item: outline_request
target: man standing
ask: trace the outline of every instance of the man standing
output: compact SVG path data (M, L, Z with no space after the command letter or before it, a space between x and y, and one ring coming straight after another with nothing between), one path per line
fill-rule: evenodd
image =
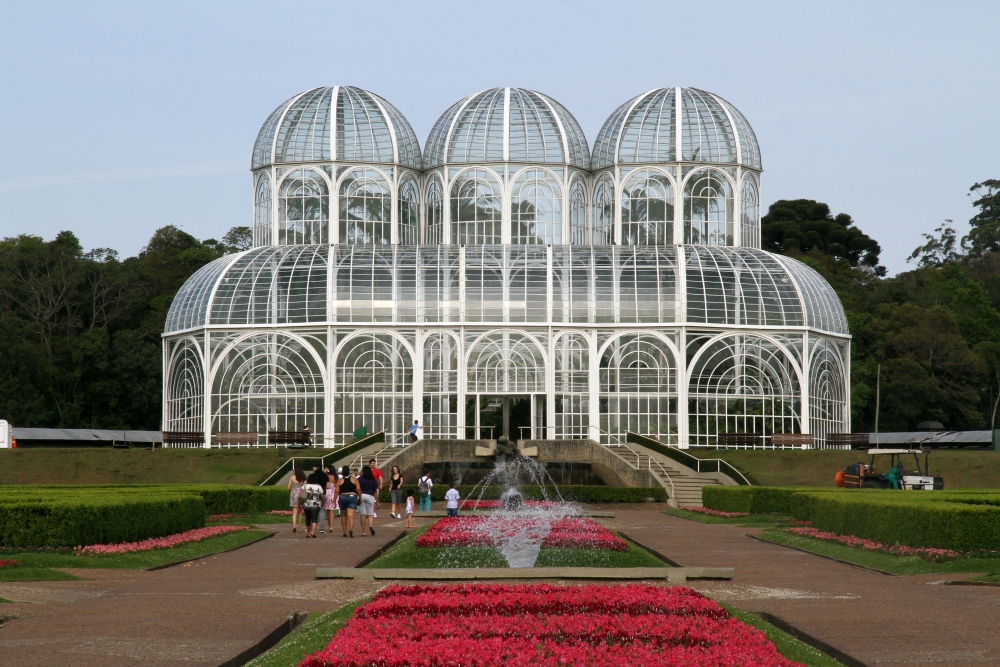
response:
M379 506L379 499L383 486L383 475L380 470L376 465L376 459L373 458L369 460L368 464L372 471L373 475L378 483L378 493L376 497L375 505L376 511ZM373 518L377 518L377 513L373 513Z
M451 482L449 490L445 493L446 505L446 512L448 517L458 517L458 512L460 495L455 487L455 483Z

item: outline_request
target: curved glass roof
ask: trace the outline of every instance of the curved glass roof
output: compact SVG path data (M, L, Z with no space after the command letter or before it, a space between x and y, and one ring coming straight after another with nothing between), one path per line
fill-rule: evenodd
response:
M512 161L518 162L570 164L585 169L589 169L590 157L586 137L573 115L557 101L539 92L518 88L494 88L466 97L450 107L433 126L425 145L424 166L428 168L445 164L461 164Z
M618 164L677 162L733 163L757 169L761 168L760 150L753 131L746 119L734 106L716 95L694 88L660 88L640 95L622 105L611 114L600 130L593 149L592 168L599 169ZM678 151L678 132L681 140Z
M408 121L394 106L374 93L352 86L314 88L290 99L273 111L259 131L252 156L252 170L272 164L339 161L399 164L419 170L422 162L419 143Z
M167 334L208 325L270 325L331 322L464 323L579 323L612 324L645 323L793 327L806 326L834 334L848 334L846 316L834 291L818 273L798 261L752 248L689 246L552 246L551 279L546 247L525 245L469 246L463 249L457 246L373 246L325 244L259 248L216 260L195 273L179 291L166 320Z

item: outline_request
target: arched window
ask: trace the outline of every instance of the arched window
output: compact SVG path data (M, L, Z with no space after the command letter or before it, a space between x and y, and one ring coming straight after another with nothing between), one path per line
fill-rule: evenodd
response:
M562 243L562 195L558 184L554 177L544 170L527 170L518 175L513 185L511 199L511 244L551 244L558 245Z
M518 332L505 330L488 334L479 340L470 352L468 367L468 392L473 393L536 393L545 391L545 369L544 358L537 344L527 336Z
M590 245L591 241L587 223L587 191L582 179L577 177L570 188L570 212L571 244Z
M589 345L587 339L580 333L566 333L557 340L554 350L554 365L555 439L588 438L590 404L589 393Z
M253 240L255 247L265 246L273 244L272 233L272 189L269 174L263 173L258 182L255 197Z
M419 221L418 214L419 200L416 182L411 178L406 178L400 187L398 197L399 243L406 245L419 245Z
M744 175L741 191L741 245L748 247L761 248L759 218L759 198L756 183L752 176Z
M356 169L347 174L340 186L340 242L348 244L391 244L391 191L387 183L380 173L373 169Z
M282 245L305 244L319 244L328 242L329 192L326 180L319 172L309 169L297 169L290 172L282 182L279 195L279 234L278 243Z
M733 193L729 182L721 171L711 169L696 172L689 178L684 190L685 243L700 245L712 245L729 246L733 245Z
M801 433L800 414L801 392L795 371L790 360L783 350L769 340L754 336L733 335L717 340L702 351L692 364L689 391L690 444L715 445L719 433L755 434L767 438L774 433Z
M611 245L613 240L614 198L614 190L612 180L604 174L597 182L594 193L593 226L593 232L592 241L593 245Z
M440 179L435 176L431 176L425 192L426 214L426 223L424 243L429 245L443 243L444 239L443 208L443 191Z
M171 344L173 347L169 370L166 407L167 417L166 430L202 432L205 426L203 418L204 390L204 381L205 373L198 348L192 340L187 339Z
M490 171L483 169L474 169L462 173L453 185L451 193L451 242L457 245L500 244L502 217L501 190L498 180Z
M424 341L424 353L423 422L426 438L450 438L457 437L459 355L460 351L458 344L452 336L444 332L432 332Z
M675 364L670 350L662 340L647 334L623 334L612 341L601 356L600 367L600 414L602 434L631 432L652 436L667 442L677 442L677 396Z
M361 335L348 341L337 356L336 392L334 409L335 419L335 437L343 438L364 425L370 432L386 431L387 437L396 438L403 435L412 420L413 367L410 355L400 339L388 334L374 333Z
M674 196L671 182L664 174L651 170L640 170L630 175L622 193L622 234L621 241L623 245L660 245L673 243Z
M834 345L826 339L820 339L815 346L810 367L810 415L810 430L819 446L825 445L828 434L846 432L849 427L847 417L847 387L840 356Z
M297 431L308 425L317 441L323 443L325 391L321 365L315 352L298 340L283 334L258 334L235 343L222 353L222 361L215 376L212 389L213 427L214 432L253 431L263 434L269 431Z

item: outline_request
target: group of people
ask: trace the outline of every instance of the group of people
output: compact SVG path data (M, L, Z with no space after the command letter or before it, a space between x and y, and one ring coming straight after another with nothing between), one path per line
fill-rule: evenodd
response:
M301 467L295 467L288 483L293 532L297 532L300 519L307 538L316 538L317 527L320 533L333 532L335 514L339 513L344 537L353 538L356 518L360 514L360 535L375 535L374 521L379 504L378 497L383 488L384 476L373 458L359 471L346 466L338 470L323 466L317 461L308 477ZM404 479L398 467L393 465L389 479L389 488L391 496L391 517L401 520L404 509L407 516L406 528L413 528L414 490L407 490L405 500L403 494ZM431 490L434 483L426 470L417 483L420 512L431 511ZM457 516L460 496L453 482L445 495L447 516ZM321 528L323 512L325 516L325 528Z

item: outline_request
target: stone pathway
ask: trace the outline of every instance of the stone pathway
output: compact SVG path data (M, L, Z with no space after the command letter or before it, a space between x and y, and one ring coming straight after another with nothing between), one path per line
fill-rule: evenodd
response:
M292 613L332 609L378 590L386 583L312 579L317 567L352 567L402 531L403 522L382 519L376 537L345 539L336 534L309 541L280 524L275 537L236 551L161 571L77 570L87 581L0 583L0 596L17 602L0 605L0 617L16 613L20 618L0 626L0 667L152 665L156 667L218 665L250 647L282 623ZM1000 632L995 631L1000 604L1000 588L935 585L952 576L891 577L870 572L745 537L757 530L728 525L708 525L664 515L661 506L610 507L618 516L600 520L686 566L736 566L738 575L734 581L694 581L690 586L747 610L768 612L873 667L977 667L1000 664Z

